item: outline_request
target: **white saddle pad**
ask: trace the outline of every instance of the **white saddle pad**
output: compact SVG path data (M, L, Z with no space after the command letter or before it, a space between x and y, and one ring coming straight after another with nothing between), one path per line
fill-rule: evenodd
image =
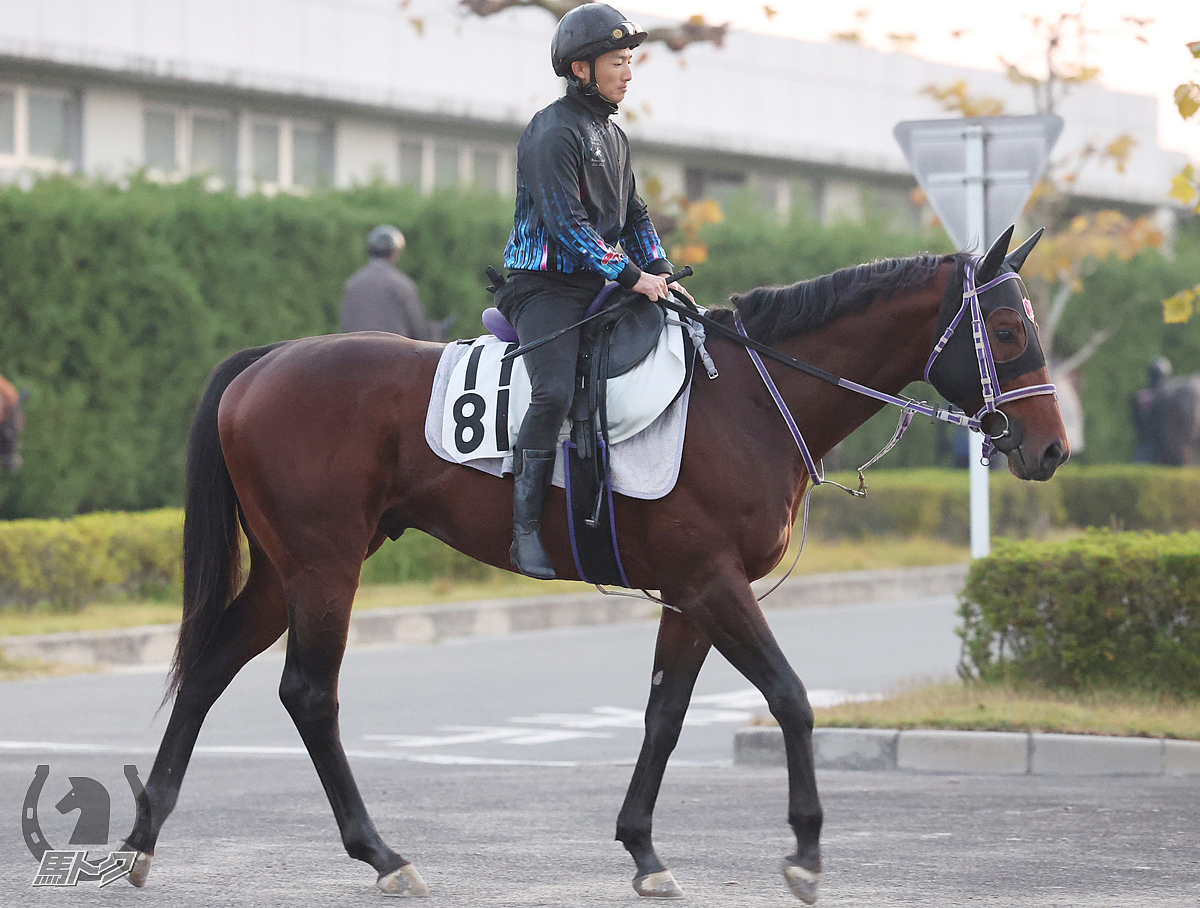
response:
M426 440L438 457L499 476L511 472L511 446L530 403L530 383L521 358L504 365L499 362L506 351L516 347L487 334L471 343L447 344L435 375L425 427ZM690 387L678 393L688 374L685 358L691 351L681 327L668 325L651 355L628 373L608 381L608 408L613 491L629 497L652 499L666 495L675 484L681 459ZM553 482L564 486L561 450ZM569 420L560 431L560 440L569 437Z

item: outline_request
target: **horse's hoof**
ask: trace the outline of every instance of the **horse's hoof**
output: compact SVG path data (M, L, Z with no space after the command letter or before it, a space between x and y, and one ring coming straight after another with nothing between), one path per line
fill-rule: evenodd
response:
M379 877L376 884L383 893L390 896L413 897L430 897L430 891L413 864L409 863L390 873Z
M152 860L152 854L148 854L144 852L138 851L131 869L128 875L128 879L131 884L139 888L144 887L148 876Z
M785 860L782 866L782 873L789 888L796 897L806 904L811 905L817 903L819 892L820 873L811 871Z
M669 870L658 872L637 877L633 881L633 887L638 895L643 897L667 899L678 899L684 897L684 893Z

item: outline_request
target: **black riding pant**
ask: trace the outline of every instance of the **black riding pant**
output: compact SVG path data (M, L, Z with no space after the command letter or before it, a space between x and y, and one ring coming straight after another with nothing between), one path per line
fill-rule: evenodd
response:
M604 284L602 276L591 275L570 281L538 273L515 272L497 295L496 305L515 327L521 344L528 344L579 321ZM532 390L532 398L514 447L523 450L549 450L557 448L559 431L569 412L574 392L576 363L579 346L579 331L572 331L523 355Z

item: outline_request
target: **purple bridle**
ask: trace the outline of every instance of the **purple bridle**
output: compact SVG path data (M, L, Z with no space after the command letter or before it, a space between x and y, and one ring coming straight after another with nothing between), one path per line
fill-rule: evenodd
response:
M984 402L983 407L972 417L963 412L885 393L837 376L835 384L854 392L901 408L902 412L896 432L884 448L859 469L860 490L851 494L862 494L865 484L863 472L891 450L905 433L917 413L987 435L984 457L988 458L997 450L996 442L1008 436L1010 429L1008 417L999 408L1001 404L1039 395L1058 395L1055 386L1049 383L1023 387L999 394L999 382L981 305L980 295L1007 280L1020 278L1015 271L1004 272L981 286L976 287L974 265L968 262L964 267L962 306L934 347L924 370L924 378L928 382L931 367L948 342L965 315L969 313ZM798 448L814 486L826 482L821 464L812 455L795 421L757 351L751 347L746 348ZM984 426L994 413L1003 417L1003 429L992 434ZM734 322L740 335L749 338L739 314L735 309Z
M900 407L902 411L896 430L889 442L873 457L858 469L859 487L857 491L825 478L821 462L813 457L795 421L757 350L748 345L746 349L798 448L812 483L804 496L801 542L792 566L771 588L758 596L759 601L774 592L792 572L802 553L807 534L809 514L809 493L820 484L832 484L857 497L865 497L866 485L864 471L886 455L903 437L917 413L985 434L984 459L988 459L997 450L996 442L1010 434L1008 416L998 409L1001 404L1033 396L1057 393L1054 384L1039 384L997 394L999 382L979 298L981 294L1007 280L1020 277L1015 271L1004 273L976 288L973 263L964 265L962 306L935 346L924 371L924 379L929 382L929 371L966 313L970 313L975 351L980 372L984 406L971 418L963 412L887 394L838 376L828 376L836 385L882 402ZM987 432L983 424L993 413L1004 417L1004 428L994 435ZM734 321L739 335L750 340L739 314L735 309Z

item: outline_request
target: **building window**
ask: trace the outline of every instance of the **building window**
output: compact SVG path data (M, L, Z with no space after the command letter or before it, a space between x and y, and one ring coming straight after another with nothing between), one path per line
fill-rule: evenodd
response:
M191 132L191 149L189 169L192 174L216 176L227 182L231 182L234 176L235 148L233 122L231 117L221 114L196 112L192 115Z
M252 175L256 184L277 185L280 179L280 124L276 121L254 121L251 132L252 156Z
M329 184L332 170L326 166L325 148L327 143L326 131L318 127L295 124L292 131L292 156L293 162L292 185L311 188Z
M707 199L726 205L732 197L746 186L746 173L718 171L696 168L687 168L685 175L685 191L688 199L693 201Z
M460 181L459 145L450 143L436 143L434 149L434 188L443 188L457 185Z
M29 153L31 157L65 160L67 156L67 122L69 106L67 93L61 91L31 90L28 94L29 128Z
M480 190L492 193L498 193L500 189L500 177L499 173L501 158L497 151L488 149L475 149L473 153L473 183Z
M177 117L175 111L155 110L145 110L143 121L144 126L145 162L146 167L172 174L179 169L177 157Z
M416 141L401 141L399 147L399 182L403 185L420 187L422 183L424 152L424 144Z
M239 172L249 177L249 182L243 182L242 189L256 188L269 192L281 189L313 188L330 184L332 180L332 130L327 126L285 118L269 119L255 117L251 120L248 133L250 147L239 168Z
M235 172L237 142L234 118L230 112L158 106L149 106L143 111L144 164L154 177L171 179L189 175L209 176L226 185L232 185Z
M78 164L81 129L81 114L77 96L70 91L21 85L0 86L0 157L5 158L5 166L26 168L47 172L63 171Z
M12 89L0 87L0 155L15 155L15 94Z

